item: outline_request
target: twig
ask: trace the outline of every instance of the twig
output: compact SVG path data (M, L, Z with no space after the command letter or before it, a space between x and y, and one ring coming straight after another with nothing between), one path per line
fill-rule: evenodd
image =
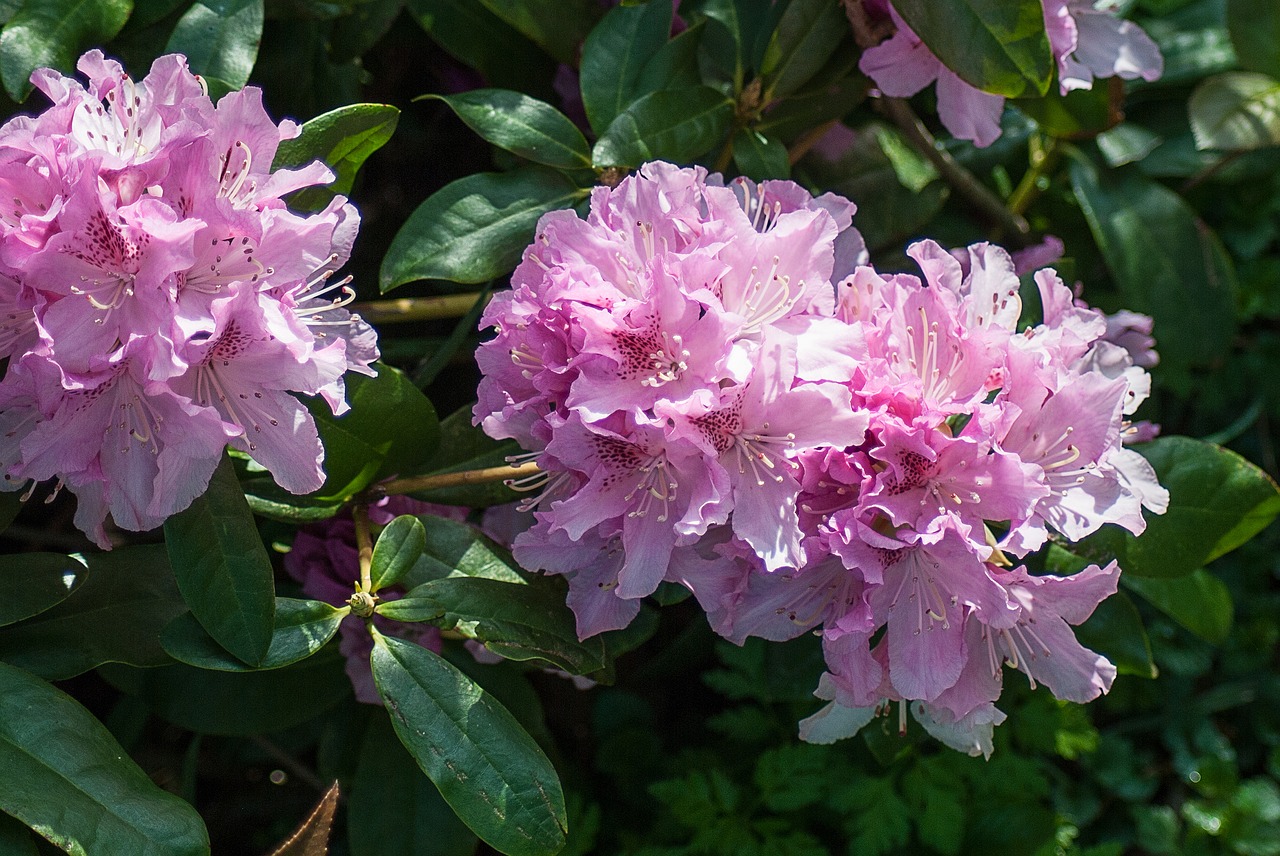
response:
M386 495L406 494L435 489L461 486L520 478L542 472L536 463L529 462L517 466L509 465L489 468L398 479L386 482L374 488L378 493Z
M357 303L349 308L373 325L456 318L465 316L481 297L481 292L420 298L406 298Z
M370 592L372 587L371 570L373 547L367 506L361 503L356 503L352 509L358 553L360 580L360 592Z

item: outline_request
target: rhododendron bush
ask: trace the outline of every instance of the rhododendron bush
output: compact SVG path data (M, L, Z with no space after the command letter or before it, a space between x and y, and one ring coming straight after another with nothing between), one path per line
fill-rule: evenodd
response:
M0 132L0 516L7 548L0 608L0 853L169 854L962 854L1275 853L1280 831L1275 468L1280 251L1279 11L1268 0L647 0L406 0L298 4L29 0L4 13L0 79L13 104Z

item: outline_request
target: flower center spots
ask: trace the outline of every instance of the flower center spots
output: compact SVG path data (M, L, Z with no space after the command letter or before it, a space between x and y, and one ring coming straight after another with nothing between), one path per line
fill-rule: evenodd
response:
M140 259L149 241L147 234L140 235L137 241L130 240L117 225L109 220L105 213L99 211L94 214L81 238L80 246L66 248L64 252L102 271L102 277L80 276L78 285L71 286L71 293L85 296L95 308L103 310L115 309L134 294L134 281L140 266ZM94 323L102 323L100 318Z
M689 351L683 347L683 338L678 334L670 334L658 331L652 322L645 331L614 331L612 335L620 364L617 371L619 378L629 381L638 380L644 386L656 388L679 379L688 366Z
M599 459L609 470L602 480L602 487L607 489L621 482L633 481L633 485L623 501L634 504L627 514L628 518L641 518L656 510L656 520L662 522L668 520L671 504L676 498L678 485L664 453L651 454L634 444L608 437L596 437L594 441L596 453Z
M924 486L934 471L935 463L920 453L908 450L899 452L899 466L901 477L888 473L886 494L892 496Z
M706 441L714 448L717 455L721 455L734 446L736 437L743 429L740 413L740 403L736 401L734 405L696 417L691 421L701 432Z

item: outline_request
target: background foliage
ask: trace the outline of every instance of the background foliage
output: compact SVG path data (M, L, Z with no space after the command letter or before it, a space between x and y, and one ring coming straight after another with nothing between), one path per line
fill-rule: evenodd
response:
M333 193L350 193L365 219L350 271L382 338L385 367L349 384L350 416L320 419L329 479L318 494L298 500L229 458L204 498L158 532L94 554L70 525L71 506L0 495L8 554L0 560L0 853L269 853L338 779L342 803L315 818L335 854L603 853L656 854L1280 854L1280 598L1275 473L1280 381L1280 9L1271 0L1143 0L1122 5L1162 47L1164 78L1061 96L1031 37L1003 41L1005 64L949 38L992 4L949 2L936 33L910 2L898 8L961 75L1010 97L1001 139L987 150L944 139L928 91L912 101L944 156L857 72L858 45L839 4L825 0L693 0L616 5L581 0L14 0L0 4L0 76L9 112L29 109L27 75L42 64L70 71L82 49L100 45L140 76L157 54L181 50L215 93L260 84L272 115L311 121L277 166L323 158L340 176L329 190L298 193L291 204L314 211ZM1099 532L1083 553L1121 556L1125 586L1080 633L1122 671L1110 695L1086 707L1061 704L1011 674L993 759L969 759L878 719L858 738L826 747L798 743L794 723L818 706L810 694L823 667L816 638L738 647L716 640L693 604L667 592L625 633L579 644L555 582L529 579L499 547L458 521L402 518L382 531L373 552L375 588L400 584L409 595L382 608L388 619L434 622L449 631L442 657L387 636L374 643L373 671L392 714L355 701L333 638L347 610L307 600L277 568L297 526L331 518L378 480L496 466L510 450L470 428L478 299L503 284L544 211L582 204L591 187L655 157L758 178L784 177L850 197L878 268L908 267L902 247L924 234L952 246L990 238L1018 248L1052 233L1065 243L1064 277L1082 280L1090 304L1153 314L1161 358L1146 415L1172 436L1147 448L1175 502L1142 539ZM452 767L455 762L514 800L511 817L495 823ZM479 507L513 498L500 484L420 491L419 498ZM453 756L435 763L430 743L468 714L484 722L448 738ZM482 664L460 645L469 636L508 659ZM540 668L548 664L599 680L588 691ZM1078 561L1064 552L1047 559L1057 569Z

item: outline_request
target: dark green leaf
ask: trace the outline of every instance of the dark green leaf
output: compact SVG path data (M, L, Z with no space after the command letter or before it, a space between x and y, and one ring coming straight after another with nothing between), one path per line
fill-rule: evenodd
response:
M22 101L31 90L29 78L34 69L49 67L71 74L82 51L91 45L106 43L116 35L125 24L133 7L132 0L24 0L21 7L0 32L0 72L6 93L16 101Z
M590 0L480 0L490 11L537 44L558 61L572 66L576 64L578 49L591 29L594 18L598 14Z
M199 856L209 853L208 835L198 814L187 802L158 788L124 751L101 723L70 697L20 669L0 664L0 807L69 853L127 853L131 856Z
M427 199L410 217L393 240L381 267L380 283L383 293L405 283L423 279L443 279L466 283L479 283L504 275L513 269L532 237L538 219L548 211L569 207L585 194L558 172L541 167L525 167L506 173L480 173L454 181Z
M4 531L18 516L24 505L20 498L22 494L18 491L0 492L0 532Z
M521 451L513 440L493 440L471 421L470 406L457 410L441 421L440 443L435 455L422 467L421 474L427 475L503 466L507 457ZM499 481L419 492L413 496L425 501L479 508L509 502L519 498L518 494Z
M733 152L734 164L742 174L756 180L789 178L790 166L786 147L778 140L766 137L756 131L744 128L734 135Z
M703 154L722 141L729 128L733 115L733 102L711 87L701 87L655 92L642 97L617 116L597 142L592 153L597 166L638 166L648 161L658 159L681 163L688 162Z
M1216 235L1177 194L1131 168L1101 172L1090 162L1080 159L1070 165L1072 184L1094 237L1130 309L1153 315L1163 369L1183 371L1190 367L1212 365L1230 349L1234 337L1236 277L1232 264Z
M770 41L764 56L760 74L764 81L764 99L768 101L785 97L800 88L827 62L849 30L842 6L822 0L794 0L786 8Z
M1127 596L1118 592L1100 603L1088 620L1075 629L1075 635L1081 644L1107 657L1116 667L1120 674L1128 674L1149 678L1156 677L1157 671L1151 655L1150 643L1138 612Z
M893 5L912 29L942 63L968 83L985 91L1010 97L1046 94L1053 72L1053 62L1044 24L1044 12L1039 0L960 0L944 4L929 0L894 0Z
M388 142L396 127L400 111L393 106L380 104L354 104L331 111L304 123L299 136L280 144L273 164L274 168L296 168L320 159L335 172L335 180L327 186L303 189L289 198L290 206L312 212L324 208L335 195L349 195L358 171L368 157Z
M185 54L193 72L202 75L210 84L210 95L215 99L225 92L242 88L248 80L256 60L263 29L264 13L263 0L196 0L178 22L166 46L165 51Z
M821 83L796 93L770 109L753 128L760 133L784 140L794 140L822 125L845 116L865 99L870 83L868 79L857 74L850 73L855 63L850 63L845 67L845 59L838 54L827 66L839 74L823 79Z
M260 664L270 646L275 605L273 570L229 458L224 457L212 477L205 493L185 510L169 518L164 525L166 545L178 586L196 619L220 645L252 667Z
M23 824L7 814L0 813L0 856L38 856L38 852L32 836L32 832Z
M1187 629L1213 644L1221 644L1229 635L1233 621L1234 607L1229 590L1219 579L1203 569L1199 569L1186 576L1168 579L1151 578L1126 574L1121 577L1123 583Z
M1188 110L1197 148L1230 151L1250 150L1280 144L1280 81L1266 75L1249 72L1229 72L1204 80L1193 92L1188 103Z
M408 642L377 634L371 661L375 680L398 736L458 815L481 839L510 856L540 856L558 851L564 845L566 830L564 799L555 770L539 748L508 711L453 666L434 653Z
M331 518L341 510L343 503L339 500L320 500L313 496L299 496L291 493L278 486L270 476L247 479L241 484L253 513L271 520L296 524L312 523Z
M326 483L318 493L318 500L344 501L365 488L377 478L399 472L411 472L433 453L440 430L433 405L399 370L381 363L376 363L377 376L349 374L346 379L346 391L351 410L336 418L323 401L313 399L309 403L325 448Z
M371 593L384 587L402 582L409 571L422 556L426 543L426 530L418 518L406 515L395 518L382 530L373 549L371 571L372 586Z
M159 632L169 621L186 610L162 545L147 545L86 556L90 574L65 601L22 622L0 629L0 659L54 681L69 678L105 663L118 662L150 667L171 662L158 643Z
M716 23L708 28L707 41L708 51L728 73L735 93L740 92L749 75L756 66L767 42L765 36L771 33L782 4L775 4L770 0L707 0L701 4L701 13Z
M334 22L330 46L330 56L337 62L355 60L363 56L386 34L404 6L404 0L368 0L355 6L351 14L343 16Z
M449 336L425 359L421 359L411 374L413 382L421 388L427 388L435 379L453 360L469 340L473 340L477 337L479 320L486 307L491 289L491 283L483 288L466 314L459 318ZM421 349L414 348L414 356L421 357Z
M1073 139L1091 137L1109 129L1122 117L1112 108L1110 88L1105 85L1098 85L1086 90L1073 90L1064 96L1055 88L1043 97L1017 99L1014 103L1017 108L1034 120L1044 133L1054 137Z
M580 130L563 114L547 103L515 91L498 89L478 89L454 95L434 96L445 102L468 126L490 143L534 162L567 170L591 167L590 150Z
M699 21L663 45L646 63L635 85L635 93L639 95L664 89L674 89L698 86L701 82L698 66L698 50L705 27L705 21Z
M443 49L464 63L480 71L492 86L529 91L531 81L549 80L554 70L554 63L542 50L475 0L406 0L406 9Z
M472 856L478 841L456 815L398 740L387 717L380 713L372 717L361 745L354 781L348 793L348 839L353 856L385 856L389 854L412 854L416 856Z
M1227 22L1230 36L1241 66L1246 70L1280 77L1280 6L1272 0L1227 0Z
M1149 460L1170 495L1169 509L1162 515L1147 514L1147 530L1138 538L1110 526L1070 548L1087 558L1115 555L1126 574L1166 578L1183 576L1240 546L1272 522L1280 512L1280 490L1265 472L1232 451L1189 438L1173 436L1135 447Z
M379 605L378 613L397 620L421 620L414 613L433 619L443 614L446 629L456 629L464 635L482 641L492 652L513 660L542 659L573 674L589 674L606 666L604 643L597 637L582 642L578 640L574 617L566 606L563 588L544 578L525 585L477 577L449 577L424 584L413 589L402 599Z
M421 515L426 531L426 542L422 559L405 581L417 584L455 574L518 583L525 582L509 554L473 527L465 523L429 515Z
M671 5L663 2L651 2L641 6L620 6L610 11L591 32L583 45L580 84L584 107L592 128L600 135L635 99L637 82L646 65L667 42L673 15Z
M338 608L324 602L277 597L274 628L269 649L257 669L261 670L278 669L311 656L323 647L336 633L341 622L349 612L349 607ZM160 641L166 652L180 662L203 669L233 672L255 671L228 655L189 612L177 617L162 631Z
M51 553L25 553L0 556L0 579L4 580L5 592L0 601L0 626L11 624L38 614L65 600L88 577L88 570L84 563L66 555Z
M344 670L345 659L334 646L327 646L312 656L284 668L267 671L232 672L201 669L181 664L152 669L136 669L120 666L106 666L99 670L106 679L124 692L141 698L157 716L178 726L200 733L234 735L245 735L283 730L312 719L351 695L351 683Z

